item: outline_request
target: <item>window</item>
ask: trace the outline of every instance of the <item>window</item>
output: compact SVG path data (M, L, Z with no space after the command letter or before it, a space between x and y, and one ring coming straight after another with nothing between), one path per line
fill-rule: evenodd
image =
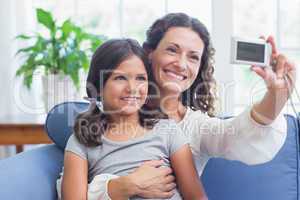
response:
M33 0L33 9L40 7L52 11L54 14L55 18L62 19L71 18L76 22L84 26L93 33L106 35L110 38L117 37L131 37L136 39L140 42L144 41L147 28L158 18L169 12L184 12L194 17L196 17L205 24L206 24L209 30L211 29L211 1L203 0L188 0L183 2L179 0L153 0L150 2L147 0L114 0L110 1L98 0L87 0L83 1L75 0L68 0L64 1L54 0L51 1Z
M234 35L245 37L257 38L261 35L273 35L275 38L278 50L288 56L298 66L300 66L300 20L299 16L300 8L300 0L251 0L245 1L233 0L233 7L234 13L233 17L234 25ZM235 106L234 110L235 114L239 113L243 110L245 106L251 105L255 101L262 98L263 95L266 90L263 80L253 72L250 71L249 66L234 66L234 79L236 83L235 92ZM292 96L293 102L297 110L300 111L300 103L296 96L295 91ZM293 113L290 102L289 101L285 109L285 113ZM299 76L296 84L299 84Z

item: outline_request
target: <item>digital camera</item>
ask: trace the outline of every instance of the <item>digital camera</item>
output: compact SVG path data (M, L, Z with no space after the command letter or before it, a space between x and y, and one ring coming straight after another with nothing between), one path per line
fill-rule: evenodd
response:
M271 45L264 40L262 39L248 39L236 37L232 37L231 40L231 63L234 64L239 64L256 65L264 67L265 66L269 66L271 57L272 49Z

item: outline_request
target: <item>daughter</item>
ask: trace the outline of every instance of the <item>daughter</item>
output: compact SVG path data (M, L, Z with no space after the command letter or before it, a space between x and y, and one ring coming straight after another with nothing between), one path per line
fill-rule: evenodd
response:
M207 199L193 162L192 155L186 139L174 121L168 119L159 111L147 108L146 102L148 94L150 77L151 71L147 63L147 59L142 49L135 40L128 39L108 40L98 48L93 56L87 80L87 93L90 98L100 98L104 107L100 110L95 101L91 102L89 109L77 116L74 127L74 133L70 137L65 148L64 171L62 182L62 196L63 200L90 199L87 195L88 188L93 184L92 180L99 174L114 174L120 176L128 175L146 161L162 159L164 166L172 167L175 174L178 187L171 199L179 199L196 200ZM143 199L137 194L128 194L129 199Z

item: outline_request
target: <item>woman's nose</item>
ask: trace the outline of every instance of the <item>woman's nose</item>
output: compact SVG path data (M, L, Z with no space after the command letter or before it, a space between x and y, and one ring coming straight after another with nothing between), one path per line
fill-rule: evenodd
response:
M178 69L182 71L186 70L188 66L186 57L183 55L179 57L177 67L180 68Z

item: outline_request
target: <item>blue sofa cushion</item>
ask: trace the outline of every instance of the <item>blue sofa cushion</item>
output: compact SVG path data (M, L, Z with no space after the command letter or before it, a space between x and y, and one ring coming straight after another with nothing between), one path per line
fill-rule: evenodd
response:
M248 166L242 163L235 161L230 161L218 158L211 159L206 166L202 179L207 193L210 200L220 200L225 198L232 200L255 200L253 199L262 200L296 200L300 199L299 189L299 122L293 116L285 115L288 125L288 131L287 138L283 147L272 161L264 164L253 166Z
M20 153L14 156L4 159L0 160L0 200L53 200L57 199L56 186L56 181L62 168L63 164L63 151L53 144L51 144Z
M60 149L64 150L64 149L69 138L73 131L73 127L75 118L77 114L84 111L88 109L89 103L87 102L67 102L56 105L50 111L47 116L45 125L45 129L48 135L51 139Z

